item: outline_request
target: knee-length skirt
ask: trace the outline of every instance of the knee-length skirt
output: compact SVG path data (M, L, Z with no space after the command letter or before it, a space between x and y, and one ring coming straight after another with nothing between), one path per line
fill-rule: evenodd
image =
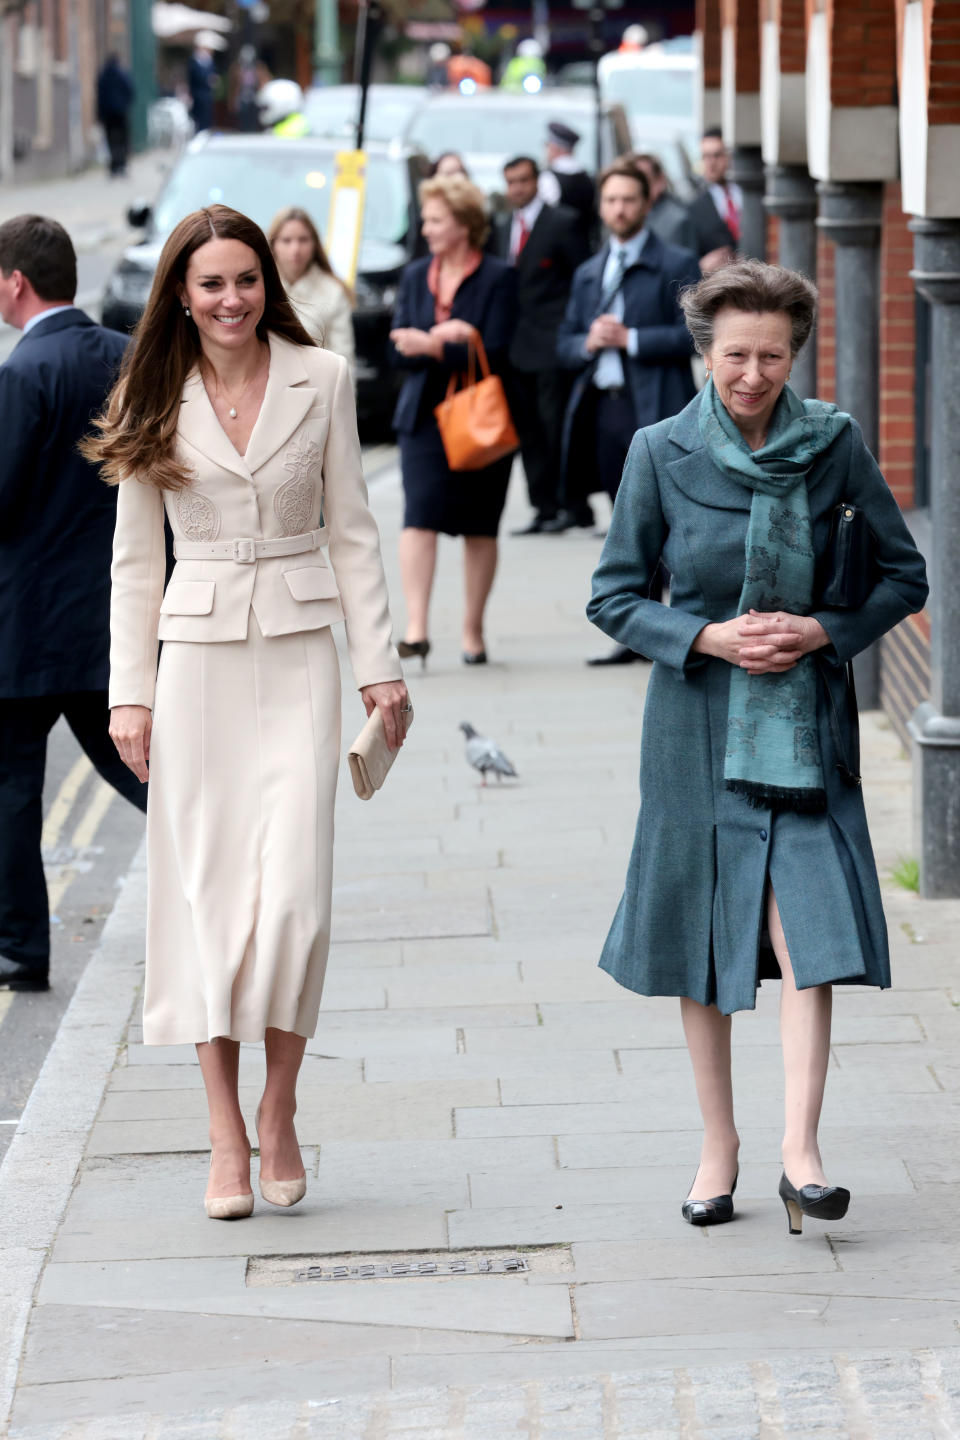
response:
M310 1037L315 1032L328 953L331 907L334 803L340 750L340 676L335 646L329 628L265 638L251 612L246 640L220 643L165 642L161 654L151 744L147 830L148 894L144 1034L146 1044L201 1042L221 1037L258 1042L268 1026Z
M508 456L480 470L455 472L450 470L437 426L432 417L423 422L413 434L401 434L398 439L405 504L403 525L453 535L496 537L505 504L514 457Z

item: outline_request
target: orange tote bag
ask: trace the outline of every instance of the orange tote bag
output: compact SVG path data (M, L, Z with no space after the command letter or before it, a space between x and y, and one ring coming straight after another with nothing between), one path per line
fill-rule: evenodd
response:
M491 373L482 338L475 329L469 345L468 375L451 375L445 399L434 410L449 468L454 471L471 471L484 468L516 450L519 444L501 378ZM481 379L476 378L476 357L480 362ZM467 383L461 388L457 387L465 378Z

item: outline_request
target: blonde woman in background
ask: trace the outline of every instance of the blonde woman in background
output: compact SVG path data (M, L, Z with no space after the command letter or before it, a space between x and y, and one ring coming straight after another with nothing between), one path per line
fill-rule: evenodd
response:
M302 208L290 206L283 209L274 217L268 232L268 240L286 290L305 329L318 344L347 360L351 376L355 384L355 348L350 291L334 273L313 220Z

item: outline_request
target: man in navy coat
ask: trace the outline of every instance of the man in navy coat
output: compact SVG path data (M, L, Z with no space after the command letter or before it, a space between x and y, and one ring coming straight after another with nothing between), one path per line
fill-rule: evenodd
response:
M662 241L645 224L651 196L646 175L625 159L605 168L599 180L600 217L609 235L608 244L576 270L567 309L558 333L557 351L561 364L578 372L565 415L562 470L567 506L553 529L579 523L587 495L603 489L614 499L634 432L679 412L696 393L691 366L693 345L677 300L680 289L701 279L695 254ZM623 663L638 657L621 648L596 663Z
M25 333L0 372L0 664L0 989L46 990L49 982L49 914L41 853L42 795L48 733L62 714L99 773L143 811L147 791L120 760L108 734L109 606L111 553L117 496L76 450L114 382L127 340L97 325L72 304L76 290L76 257L68 234L55 220L24 214L0 225L0 318Z

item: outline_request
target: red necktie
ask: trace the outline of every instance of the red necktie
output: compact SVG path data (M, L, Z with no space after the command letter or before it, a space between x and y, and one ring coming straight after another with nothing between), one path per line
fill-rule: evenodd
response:
M730 190L724 185L725 209L724 218L735 244L739 241L741 224L739 215Z
M520 217L517 242L514 260L518 260L523 251L529 237L530 231L523 217Z

